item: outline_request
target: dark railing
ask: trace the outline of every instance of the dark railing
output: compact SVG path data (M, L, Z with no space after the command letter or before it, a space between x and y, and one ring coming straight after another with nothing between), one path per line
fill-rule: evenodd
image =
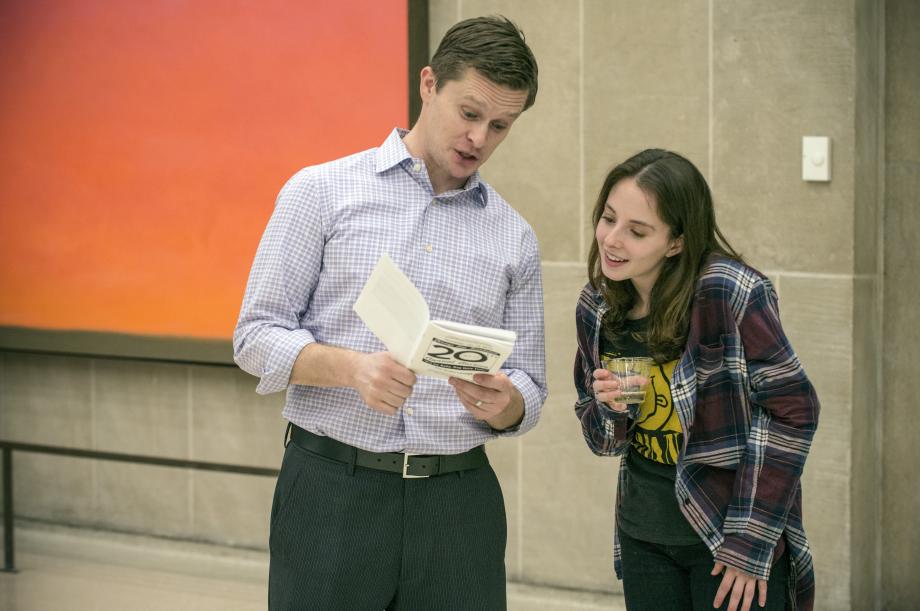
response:
M2 450L3 464L4 557L5 558L3 571L15 573L13 478L12 456L14 451L37 453L103 460L210 471L267 476L278 476L278 469L229 464L168 458L112 452L106 452L8 441L0 440L0 450Z

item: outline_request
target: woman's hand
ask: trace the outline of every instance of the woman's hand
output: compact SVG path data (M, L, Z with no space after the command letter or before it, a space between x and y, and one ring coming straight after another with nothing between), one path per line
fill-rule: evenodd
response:
M605 369L596 369L593 373L594 380L592 387L596 399L606 404L613 412L624 413L628 410L625 403L619 403L614 400L622 394L619 388L619 382L611 372Z
M722 563L716 562L711 573L714 576L724 572L723 578L713 603L714 608L719 608L730 591L731 595L727 608L728 611L749 611L756 589L759 593L758 600L759 607L765 607L767 599L767 581L756 578L732 567L728 567Z

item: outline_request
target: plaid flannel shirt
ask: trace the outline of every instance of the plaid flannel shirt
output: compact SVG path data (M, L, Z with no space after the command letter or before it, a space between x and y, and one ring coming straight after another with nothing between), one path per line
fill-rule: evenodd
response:
M775 546L784 533L791 564L789 596L793 609L811 610L814 602L814 570L802 523L801 473L817 425L819 406L816 394L781 327L775 290L765 276L741 263L719 256L712 256L700 278L692 307L687 345L674 372L671 391L685 437L676 466L675 496L685 517L713 553L715 560L762 579L768 579ZM573 370L578 397L575 407L588 446L597 455L608 456L628 453L634 422L627 414L615 413L596 400L592 391L593 371L598 368L601 322L608 308L601 296L589 285L582 290L576 311L578 349ZM614 560L617 576L622 578L619 540L614 535ZM619 490L625 489L626 461L620 461Z

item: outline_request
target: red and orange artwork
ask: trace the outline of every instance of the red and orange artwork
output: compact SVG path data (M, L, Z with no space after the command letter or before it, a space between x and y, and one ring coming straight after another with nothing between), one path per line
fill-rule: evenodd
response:
M32 0L0 4L0 326L224 339L232 334L252 258L280 186L299 168L378 145L394 126L408 126L407 10L405 1L357 0L342 2L311 0L208 1Z

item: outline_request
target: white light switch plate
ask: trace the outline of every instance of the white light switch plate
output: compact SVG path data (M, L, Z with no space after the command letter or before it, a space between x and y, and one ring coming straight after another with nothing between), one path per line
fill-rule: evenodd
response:
M805 136L802 140L802 178L806 181L818 181L825 182L830 181L831 156L830 153L830 139L827 137Z

